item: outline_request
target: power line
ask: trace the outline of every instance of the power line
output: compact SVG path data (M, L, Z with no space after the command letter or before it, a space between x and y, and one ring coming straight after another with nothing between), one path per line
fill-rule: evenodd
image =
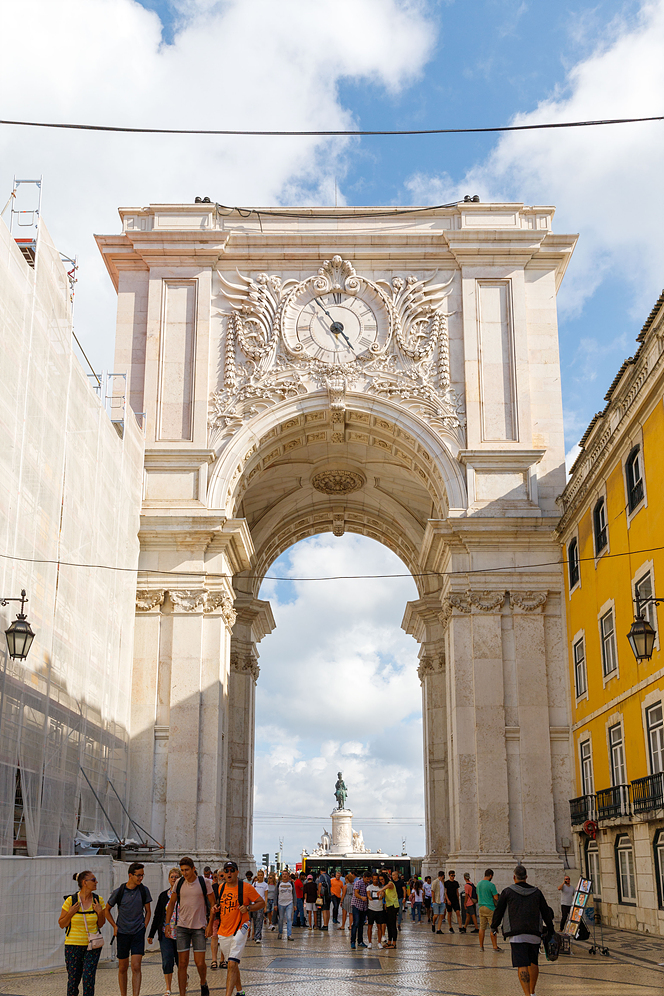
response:
M288 582L298 582L387 579L468 576L476 574L482 575L569 565L567 558L535 564L512 565L453 571L441 571L411 572L388 574L341 575L309 577L284 577L265 575L242 574L242 578L249 580ZM235 575L203 571L175 571L171 572L96 564L87 564L63 561L58 559L26 558L0 553L0 559L10 560L20 563L40 564L87 569L95 569L145 575L154 575L162 579L169 577L176 579L185 578L198 578L232 580ZM664 545L633 551L625 551L612 554L604 554L602 559L612 559L662 551ZM591 556L578 558L577 563L594 562L596 557Z
M152 128L53 122L44 122L0 119L0 125L99 132L143 134L187 135L257 137L348 137L371 136L419 136L449 134L467 134L528 131L550 129L575 128L658 121L664 120L663 116L602 119L566 122L555 122L535 124L461 128L409 129L399 130L255 130L227 129L184 129Z

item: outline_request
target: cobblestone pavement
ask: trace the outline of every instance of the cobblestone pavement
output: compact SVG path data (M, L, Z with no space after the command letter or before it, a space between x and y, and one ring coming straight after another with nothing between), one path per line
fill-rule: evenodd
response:
M392 996L396 992L450 996L518 996L522 992L507 949L498 955L491 950L488 936L485 953L479 951L477 935L433 935L428 924L415 925L405 921L397 950L349 950L349 933L331 927L329 932L293 929L294 942L279 941L275 932L266 932L262 945L248 942L241 965L242 981L248 996L303 996L314 992L315 996ZM540 956L541 973L537 989L539 996L661 996L664 989L664 968L657 965L664 960L664 940L608 929L603 936L611 956L589 955L588 945L574 943L572 956L562 955L553 965ZM66 977L63 970L45 974L0 976L0 993L13 996L66 996ZM141 996L163 996L165 990L158 951L145 955ZM115 996L119 992L114 965L98 969L96 996ZM224 994L226 972L208 970L208 982L212 994ZM197 996L200 992L198 976L191 964L189 994Z

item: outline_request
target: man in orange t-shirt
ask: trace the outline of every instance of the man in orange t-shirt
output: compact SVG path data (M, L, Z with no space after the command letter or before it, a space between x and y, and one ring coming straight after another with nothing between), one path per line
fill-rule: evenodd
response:
M339 873L337 872L331 879L330 887L333 912L333 923L338 924L338 912L341 899L343 884Z
M223 866L223 881L220 885L218 903L211 909L206 936L211 936L214 919L219 918L218 939L223 959L228 962L226 989L226 996L232 996L233 990L237 990L238 996L244 996L240 978L239 965L242 952L246 943L250 922L250 913L256 912L264 908L265 902L249 882L242 882L242 905L239 904L238 865L230 859Z

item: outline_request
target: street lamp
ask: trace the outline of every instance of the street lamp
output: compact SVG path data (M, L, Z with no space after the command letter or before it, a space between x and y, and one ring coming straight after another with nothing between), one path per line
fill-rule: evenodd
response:
M21 611L5 632L9 654L14 659L22 660L26 659L35 636L23 610L26 602L28 601L25 589L22 589L20 598L0 597L0 605L5 606L10 602L21 601Z
M637 661L650 660L653 652L656 636L656 632L648 620L643 616L642 609L645 605L663 603L664 599L649 596L641 598L637 595L635 599L636 609L636 617L627 636L632 650Z

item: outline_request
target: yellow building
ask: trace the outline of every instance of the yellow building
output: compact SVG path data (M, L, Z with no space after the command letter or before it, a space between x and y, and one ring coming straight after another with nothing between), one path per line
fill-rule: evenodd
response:
M638 662L627 638L635 616L634 599L664 595L664 292L639 333L637 354L623 363L608 391L604 410L593 418L580 444L581 450L561 499L563 513L558 529L565 551L567 587L567 631L577 795L569 804L580 869L593 879L595 893L605 924L664 934L664 642L658 631L664 623L664 606L647 603L642 611L657 634L651 659Z

